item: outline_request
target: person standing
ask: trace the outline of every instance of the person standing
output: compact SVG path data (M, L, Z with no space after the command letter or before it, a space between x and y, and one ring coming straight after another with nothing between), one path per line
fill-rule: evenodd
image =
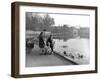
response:
M45 44L43 34L45 33L41 32L38 38L39 38L39 46L41 50L42 54L45 54L45 49L44 51Z

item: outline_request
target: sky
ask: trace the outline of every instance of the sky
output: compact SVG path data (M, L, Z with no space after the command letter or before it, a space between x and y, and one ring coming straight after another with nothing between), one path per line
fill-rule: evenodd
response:
M84 27L89 27L90 21L90 16L82 15L68 15L54 14L49 14L53 19L54 17L55 23L55 25L61 25L66 24L70 26L76 26L79 27L77 26Z
M78 28L81 27L91 27L89 26L90 24L90 16L89 15L79 14L53 14L49 13L51 14L48 13L48 14L52 19L53 17L55 22L55 26L57 26L62 25L60 26L65 25L69 25L69 27L72 26L74 26ZM41 16L43 16L47 13L37 13ZM34 13L33 12L33 14L34 14Z

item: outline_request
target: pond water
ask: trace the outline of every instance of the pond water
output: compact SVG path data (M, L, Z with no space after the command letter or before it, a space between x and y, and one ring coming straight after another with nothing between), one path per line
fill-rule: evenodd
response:
M54 49L55 51L60 53L63 54L65 54L62 52L66 51L67 54L71 54L70 53L75 56L76 56L77 58L78 54L83 55L88 61L89 57L89 53L90 53L89 49L90 51L89 46L89 39L83 38L76 38L72 39L69 39L65 41L65 40L54 39L55 44Z

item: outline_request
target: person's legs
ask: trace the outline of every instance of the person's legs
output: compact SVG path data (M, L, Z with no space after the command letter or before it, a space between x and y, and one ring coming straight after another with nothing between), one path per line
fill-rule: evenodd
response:
M54 46L50 46L51 50L51 54L54 52L53 47Z

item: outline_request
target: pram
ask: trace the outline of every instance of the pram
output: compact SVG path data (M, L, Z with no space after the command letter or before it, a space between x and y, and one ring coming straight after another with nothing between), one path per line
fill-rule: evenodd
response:
M52 51L50 47L45 45L45 47L44 48L40 48L41 52L41 54L46 55L48 54L49 56L52 52Z

